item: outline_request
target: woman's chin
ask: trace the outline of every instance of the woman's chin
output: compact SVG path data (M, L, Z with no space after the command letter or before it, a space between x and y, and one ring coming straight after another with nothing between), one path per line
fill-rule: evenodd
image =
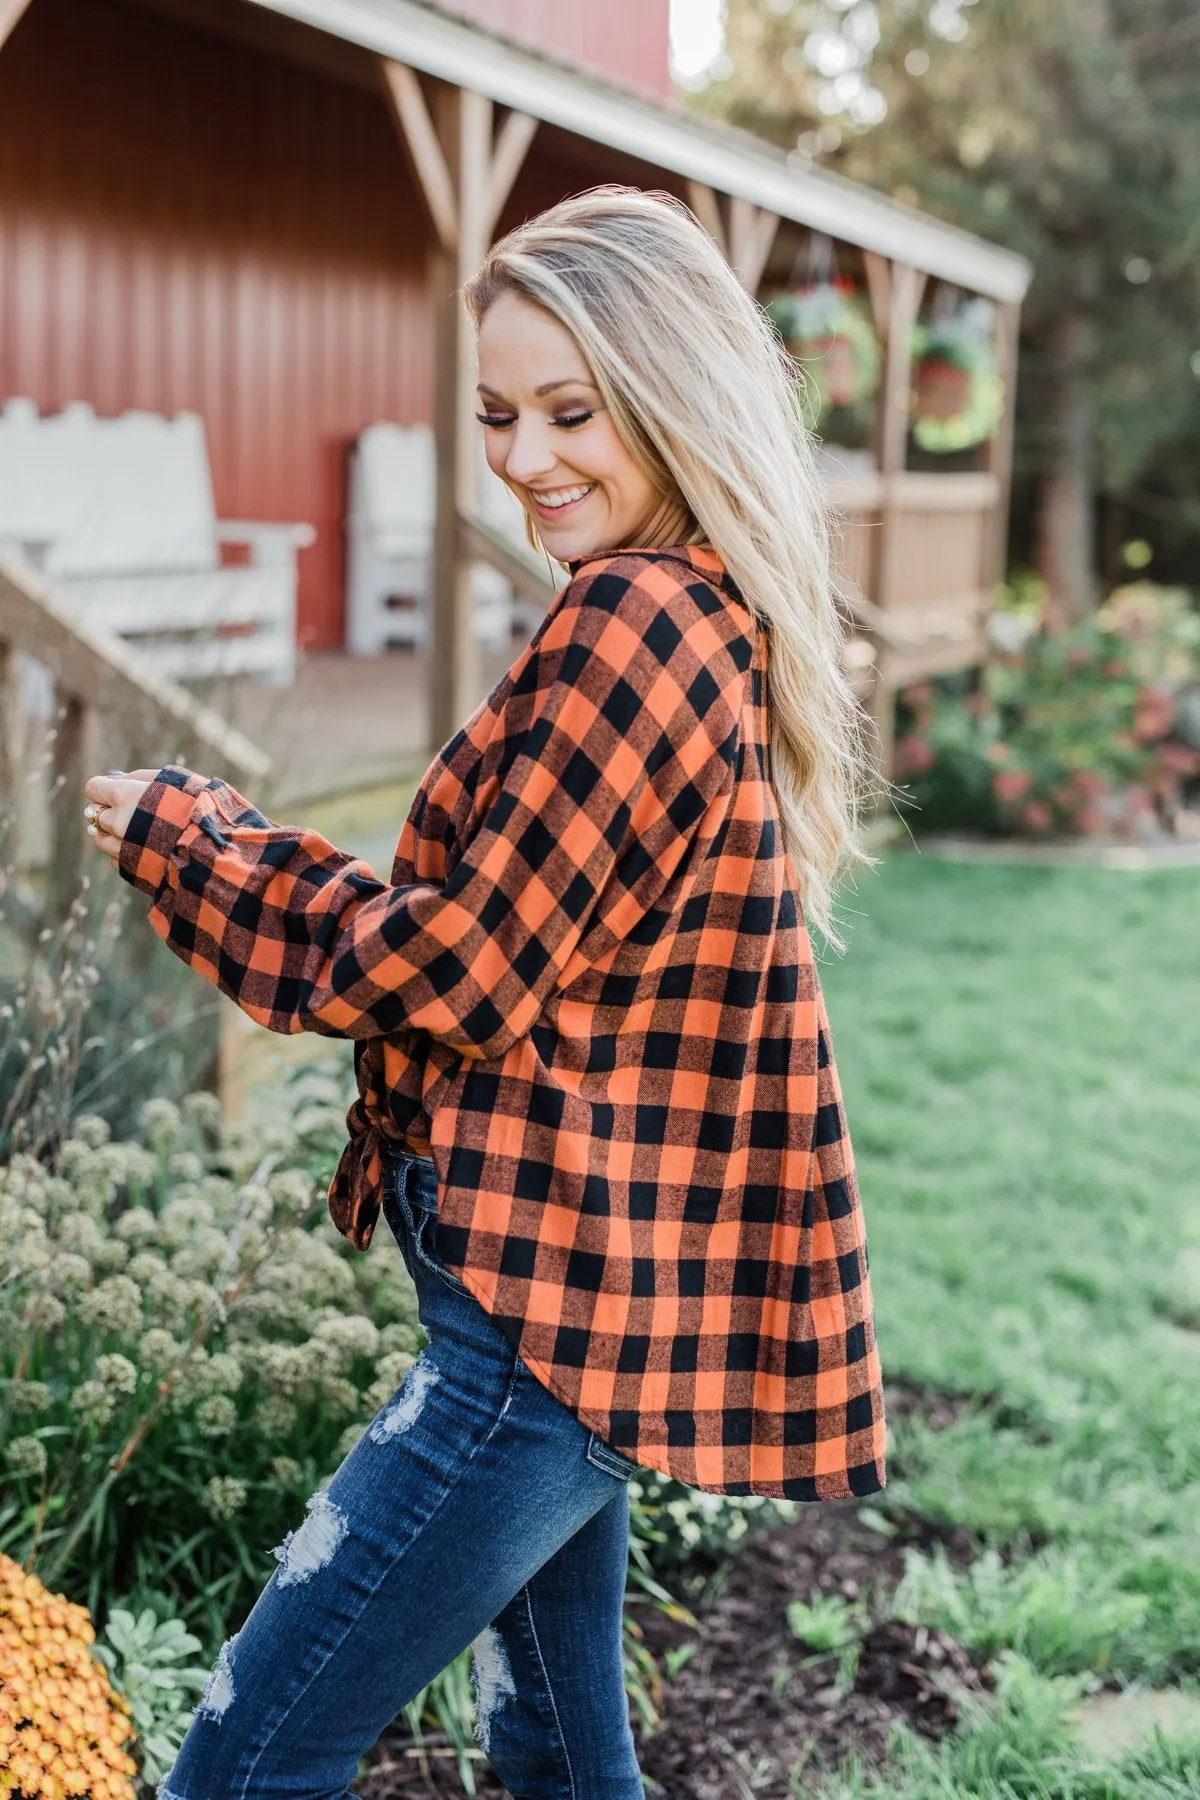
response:
M552 558L564 564L592 557L610 548L597 532L565 527L558 529L539 527L539 535L546 550Z

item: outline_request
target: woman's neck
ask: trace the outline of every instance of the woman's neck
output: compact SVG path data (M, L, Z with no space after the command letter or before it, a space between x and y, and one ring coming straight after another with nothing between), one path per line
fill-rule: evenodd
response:
M637 535L637 545L646 548L667 548L689 542L695 535L695 522L683 501L665 496Z

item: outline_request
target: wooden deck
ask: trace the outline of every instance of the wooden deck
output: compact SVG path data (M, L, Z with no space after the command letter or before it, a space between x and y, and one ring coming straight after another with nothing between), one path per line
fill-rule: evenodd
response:
M325 651L301 656L292 687L274 687L249 678L228 678L206 693L209 704L270 757L273 770L263 794L247 797L275 809L405 782L423 772L433 750L430 740L427 657L424 651L396 649L374 657L353 657L342 651ZM520 641L514 638L511 654L482 653L478 699L488 692L519 652Z

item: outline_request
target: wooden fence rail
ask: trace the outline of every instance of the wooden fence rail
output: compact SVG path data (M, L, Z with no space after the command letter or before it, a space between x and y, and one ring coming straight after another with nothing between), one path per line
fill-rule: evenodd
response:
M259 749L181 687L158 676L119 640L88 628L56 597L52 588L21 556L0 553L0 867L15 874L22 866L24 841L32 824L20 677L21 657L28 657L47 668L53 685L50 728L49 848L43 910L50 923L64 917L79 889L86 839L82 817L84 780L107 767L136 767L144 756L156 764L213 760L235 780L261 781L270 770L269 760Z

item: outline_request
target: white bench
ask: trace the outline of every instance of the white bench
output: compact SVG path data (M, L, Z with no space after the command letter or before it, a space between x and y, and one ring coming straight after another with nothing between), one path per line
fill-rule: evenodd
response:
M90 625L125 638L161 674L184 681L247 672L283 685L292 682L295 664L296 551L315 541L312 526L217 520L202 419L188 412L169 418L139 411L102 419L83 403L43 417L29 400L10 399L0 410L0 543L31 556L65 603ZM241 547L247 560L223 567L223 546Z
M351 456L347 529L347 647L353 654L372 655L392 644L418 645L427 641L435 515L436 457L433 434L427 425L404 427L387 421L374 423L360 434ZM482 562L471 570L476 638L496 650L508 648L514 628L533 629L538 623L501 573ZM480 451L479 516L521 556L532 558L525 533L524 510L508 488L490 472Z

